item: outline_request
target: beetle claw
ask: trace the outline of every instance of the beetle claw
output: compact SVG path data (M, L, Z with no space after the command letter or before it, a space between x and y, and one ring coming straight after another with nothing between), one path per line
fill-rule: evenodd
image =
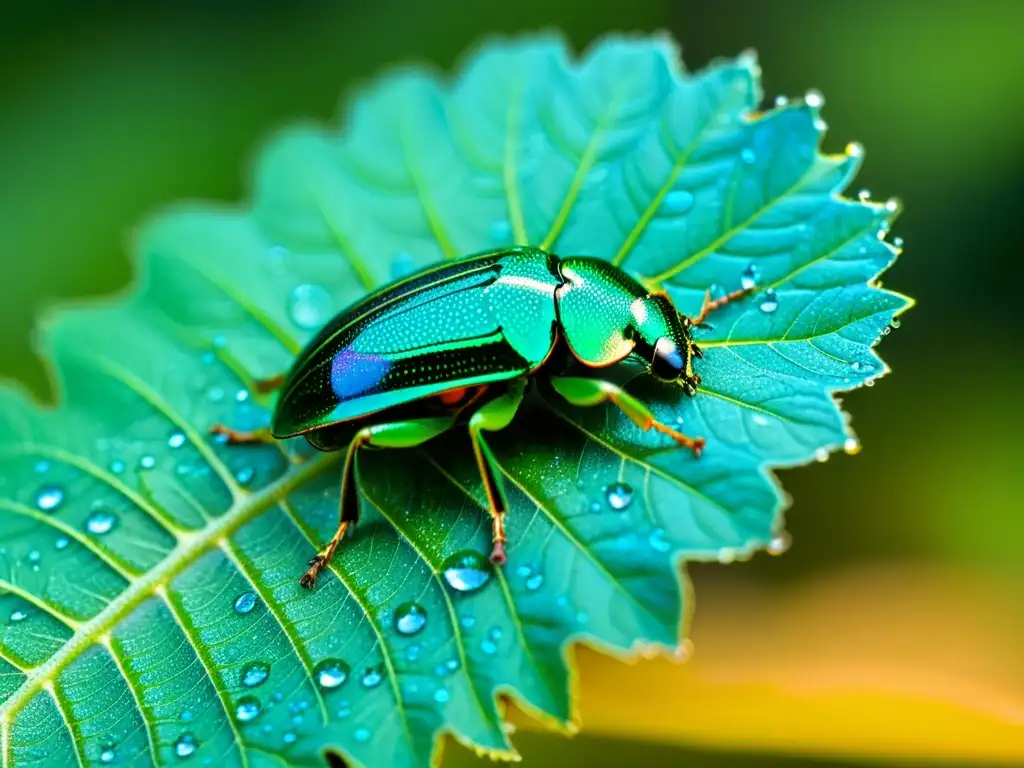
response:
M505 566L507 562L507 558L503 541L499 540L496 540L493 545L492 551L489 558L491 563L497 567L501 567Z

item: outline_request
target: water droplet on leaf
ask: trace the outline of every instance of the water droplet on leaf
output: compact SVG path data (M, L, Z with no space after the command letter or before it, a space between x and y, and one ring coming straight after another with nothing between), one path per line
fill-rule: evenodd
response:
M419 604L412 602L400 604L396 610L394 621L394 627L400 634L408 636L414 635L422 630L426 624L427 616L426 611Z
M22 621L27 618L28 614L25 610L17 610L13 611L10 615L10 623L17 623Z
M64 493L62 489L56 486L46 486L38 491L36 498L36 504L39 509L44 511L51 512L57 509L64 499Z
M766 550L773 555L780 555L786 552L789 548L791 544L791 537L786 533L782 533L772 538Z
M756 266L751 262L744 270L741 274L740 279L741 287L745 290L751 290L756 287L759 276Z
M481 588L490 580L493 568L488 559L478 552L471 550L466 550L453 554L442 563L442 572L447 583L454 589L461 592L472 592Z
M191 733L183 733L177 740L174 745L175 755L180 758L187 758L194 754L198 746L196 739Z
M331 296L323 286L312 284L302 284L295 287L288 298L288 314L292 321L297 327L309 330L318 328L329 319L332 306Z
M746 147L741 150L740 156L741 160L744 164L750 165L754 163L756 159L756 155L753 149Z
M676 216L684 214L692 208L695 201L693 193L687 190L672 190L665 195L660 207L662 215L672 216Z
M314 670L316 680L318 684L322 689L331 690L338 688L347 680L350 672L350 667L345 662L333 659L329 659L319 663Z
M768 289L765 293L760 306L761 311L769 314L775 312L778 308L778 300L774 289Z
M618 482L609 486L606 492L607 501L610 507L615 510L620 511L627 509L631 504L633 497L633 490L631 486L625 483Z
M448 691L443 688L438 688L435 692L433 697L436 702L441 703L447 703L450 699L450 695Z
M244 697L238 701L236 708L236 716L239 722L246 723L250 722L257 718L261 711L261 706L258 700L254 697Z
M104 507L99 507L91 512L86 522L86 528L89 533L97 536L106 534L113 530L117 523L117 518L114 513Z
M241 684L249 689L260 685L265 682L269 675L270 671L269 665L261 662L257 662L249 665L242 670L241 677Z
M186 441L186 436L182 431L178 430L171 433L168 439L168 446L173 449L182 447Z
M379 666L368 668L365 670L361 680L362 685L368 689L373 688L380 684L383 680L383 669Z
M390 272L392 280L399 280L411 274L416 271L416 264L415 260L411 254L407 252L399 252L392 261L390 267Z
M241 615L249 614L254 608L257 600L255 594L250 590L239 595L234 602L234 612Z
M671 545L666 536L666 532L660 528L656 528L651 533L648 540L652 548L659 552L668 552Z

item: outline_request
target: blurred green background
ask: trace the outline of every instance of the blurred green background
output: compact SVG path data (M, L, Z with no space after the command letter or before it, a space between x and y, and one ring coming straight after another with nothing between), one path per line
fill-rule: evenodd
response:
M486 33L559 28L580 48L605 31L669 29L679 40L689 69L750 47L759 51L767 99L819 89L826 95L827 150L839 151L852 139L866 146L866 164L854 190L867 187L879 199L899 195L906 207L892 234L905 240L905 254L884 277L885 285L917 297L919 303L881 348L896 374L844 398L865 451L782 475L794 502L787 516L795 543L789 554L730 568L728 575L782 588L826 577L847 567L896 564L967 570L1015 587L1024 585L1024 330L1021 320L1022 248L1020 209L1024 206L1024 45L1024 3L1013 0L862 0L857 3L647 0L522 0L506 3L464 0L323 2L6 0L0 13L0 283L6 290L0 305L0 371L48 397L45 370L31 352L33 318L55 301L120 291L132 278L128 244L133 227L160 206L184 199L237 200L246 194L246 172L261 142L276 128L294 119L334 120L344 92L391 63L413 60L451 68L464 48ZM575 742L530 733L517 741L532 766L628 759L643 765L783 765L775 758L737 757L583 736ZM702 566L694 570L698 591L721 578L726 568ZM1024 617L1024 589L1010 589L1020 597L1002 610ZM448 764L469 765L475 759L453 747Z

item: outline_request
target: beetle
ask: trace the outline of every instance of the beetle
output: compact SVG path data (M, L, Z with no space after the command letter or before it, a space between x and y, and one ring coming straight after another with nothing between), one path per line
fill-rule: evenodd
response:
M311 559L300 585L311 589L360 513L355 478L356 455L361 447L396 448L417 446L457 425L466 426L486 494L492 526L492 561L497 567L506 563L504 514L507 508L498 467L482 433L509 426L530 383L539 379L572 404L583 407L610 402L641 428L663 433L699 457L705 443L657 421L647 405L599 375L600 370L630 358L639 359L658 380L677 383L691 397L701 383L692 363L703 355L690 334L713 311L755 290L750 286L713 300L707 292L700 313L693 319L678 312L665 292L653 292L611 262L587 256L560 257L536 247L514 246L431 267L377 290L340 312L309 341L286 374L263 383L263 389L280 389L269 431L244 433L219 424L211 429L234 445L302 436L319 451L345 451L340 491L338 528L326 547ZM568 362L585 375L565 375Z

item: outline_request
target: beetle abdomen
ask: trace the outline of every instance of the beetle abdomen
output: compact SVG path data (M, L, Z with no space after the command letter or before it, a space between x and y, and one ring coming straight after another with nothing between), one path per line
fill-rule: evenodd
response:
M403 405L457 387L490 383L522 376L541 363L554 341L554 291L558 284L553 257L535 249L509 249L437 268L375 293L338 315L304 350L290 372L274 415L274 436L285 437Z

